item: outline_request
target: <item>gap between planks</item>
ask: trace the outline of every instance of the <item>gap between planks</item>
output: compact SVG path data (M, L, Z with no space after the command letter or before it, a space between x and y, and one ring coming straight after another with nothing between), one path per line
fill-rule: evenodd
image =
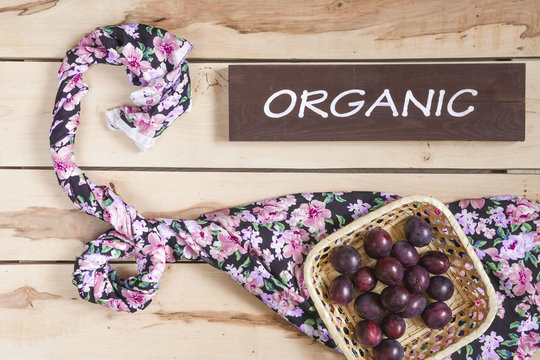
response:
M184 172L188 173L193 172L217 172L240 173L272 173L276 172L293 173L367 173L412 174L416 173L421 174L504 174L508 173L525 174L537 174L540 169L464 169L436 168L337 168L323 168L301 169L279 168L206 168L184 167L180 168L176 167L111 167L89 166L81 166L82 171L125 171L176 172L180 173ZM43 170L52 171L54 167L34 166L0 166L0 170Z
M304 59L300 58L292 59L274 59L270 58L258 59L234 58L227 59L219 58L188 58L189 63L230 63L247 64L276 63L303 63L307 64L330 63L338 63L342 64L362 62L371 64L388 63L408 63L412 62L417 63L451 63L474 62L490 62L535 61L539 61L540 57L514 57L510 58L490 57L484 58L406 58L378 59L360 58L352 60L350 59ZM61 62L63 58L18 58L0 57L0 62Z

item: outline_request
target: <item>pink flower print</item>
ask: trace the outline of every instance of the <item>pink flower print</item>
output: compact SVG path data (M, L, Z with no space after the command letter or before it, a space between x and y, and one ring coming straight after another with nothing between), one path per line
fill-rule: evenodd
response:
M484 344L481 346L482 354L482 360L499 360L500 357L495 351L499 346L502 341L503 343L503 338L492 331L490 335L484 334L479 337L479 342Z
M470 205L475 209L481 209L485 204L485 199L481 198L477 198L479 199L464 199L459 202L459 206L463 209Z
M508 276L510 283L514 284L513 292L516 296L520 296L527 292L534 295L535 290L532 283L532 271L518 263L514 263L511 267Z
M263 292L262 288L264 285L263 277L258 274L252 274L244 285L244 287L254 295L257 296L262 294Z
M79 124L80 115L79 114L75 114L69 118L67 123L66 125L66 129L70 131L69 132L73 134L75 130Z
M160 236L153 232L149 233L147 238L148 244L147 244L143 247L142 252L145 254L150 254L165 248L165 243L163 239Z
M196 244L191 244L191 243L187 241L189 237L186 237L178 235L176 238L177 243L183 248L183 254L186 259L196 259L200 254L201 248Z
M301 314L297 314L298 310L297 307L298 303L304 301L304 299L289 289L284 289L286 290L275 292L272 296L271 300L275 308L281 316L300 316Z
M223 232L220 232L217 237L221 246L220 251L221 254L225 257L227 257L231 255L237 250L242 254L246 252L238 243L232 236L227 233Z
M242 235L242 239L247 243L251 245L252 249L256 249L257 254L261 254L259 247L259 246L263 241L263 240L260 236L260 232L256 231L250 226L250 227L241 230Z
M540 342L540 335L536 332L531 332L521 336L519 340L518 347L516 351L514 359L522 360L529 359L536 351Z
M303 273L304 265L302 264L298 265L300 266L295 266L294 269L294 275L297 281L298 287L301 295L305 298L309 298L309 293L306 286L304 278L304 271Z
M319 231L325 230L325 219L330 218L331 214L330 210L325 208L326 204L323 202L315 200L308 204L302 203L299 209L304 212L303 225L307 227L312 227Z
M296 205L296 197L292 195L288 195L281 198L280 197L279 205L282 209L287 210L291 207L291 206Z
M132 230L132 220L126 210L125 204L120 201L116 200L113 203L106 207L104 212L103 217L106 222L110 224L121 234L131 239L133 235Z
M211 228L198 226L199 228L195 231L191 232L191 235L193 239L196 243L202 247L206 247L206 246L210 245L213 239L212 234L210 229Z
M530 314L527 319L522 321L521 321L520 325L517 329L518 332L523 334L524 332L528 332L532 330L538 330L539 326L539 319L535 316L531 316Z
M462 209L461 213L456 214L455 216L461 226L462 226L464 233L468 235L471 234L471 235L475 233L476 224L475 220L478 219L478 215L479 214L474 211L469 213L466 209Z
M70 111L74 110L77 105L81 103L80 102L85 93L86 92L80 91L74 94L68 94L63 103L63 107L66 111Z
M104 275L100 272L96 272L94 278L94 291L93 289L95 299L101 299L105 286Z
M507 239L502 242L503 247L501 248L500 253L501 256L507 259L515 260L524 259L526 252L530 251L535 247L534 238L533 239L534 233L521 233L518 235L510 235Z
M82 74L78 73L71 78L65 86L63 90L63 92L69 92L75 88L81 88L85 86L86 85L83 80L82 78Z
M127 301L129 305L133 308L139 309L140 308L151 298L153 294L150 294L146 295L142 293L135 291L122 289L122 295Z
M507 228L508 224L510 221L506 216L502 207L499 206L494 208L487 212L490 214L489 220L494 222L495 227L500 226L504 228Z
M128 312L130 311L128 307L124 302L119 299L116 299L112 298L114 299L109 299L107 305L106 303L106 307L116 311L121 311Z
M295 263L299 264L302 263L304 251L305 251L303 244L303 240L301 232L297 230L297 231L288 230L283 233L283 237L285 244L283 248L283 255L286 259L292 257Z
M134 114L133 119L133 123L138 129L141 134L148 136L153 137L157 131L161 129L165 116L161 114L157 114L151 117L147 112Z
M218 215L220 216L214 216L213 221L228 231L233 232L235 231L236 227L238 227L240 223L240 219L238 216L234 215Z
M535 293L526 298L532 305L534 305L540 309L540 282L537 282L535 285Z
M83 58L85 63L90 61L86 58L92 54L97 58L102 58L106 56L107 52L104 47L99 37L101 36L100 31L94 32L89 34L82 39L78 44L75 53L79 58ZM93 42L95 37L95 43Z
M104 255L98 254L87 254L80 258L79 257L78 263L80 270L93 270L97 269L103 265L107 260L107 259ZM87 250L86 248L85 251Z
M497 315L499 318L503 319L505 314L505 309L503 305L504 299L505 301L505 296L501 293L498 291L496 291L496 296L498 312Z
M67 179L74 176L78 176L83 173L77 166L74 161L72 150L72 146L61 147L58 151L51 149L51 153L53 162L53 166L58 177L61 180Z
M262 224L271 223L285 220L287 217L287 212L279 205L275 199L264 203L264 207L257 207L252 210L253 214L257 215L257 223Z
M180 48L176 40L176 37L170 33L166 33L163 38L157 37L154 38L153 43L154 47L154 51L157 57L160 61L164 61L165 59L172 64L174 64L174 52Z
M489 228L488 228L484 231L484 235L487 239L491 239L495 236L496 232L495 229Z
M353 213L352 217L354 218L352 219L357 219L362 216L368 214L370 207L371 209L371 205L367 203L364 203L362 200L358 199L356 203L349 203L348 208L347 206L348 211Z
M515 206L513 203L509 205L506 210L506 214L509 215L510 222L513 224L522 224L526 222L534 220L538 217L538 213L540 210L540 204L536 204L520 198Z
M275 258L272 252L268 249L264 249L262 253L262 257L265 264L270 265L271 262L274 261Z
M525 303L521 303L515 306L515 312L523 314L525 314L527 313L530 307L531 306ZM525 315L521 315L523 316Z
M120 58L120 60L134 75L139 76L142 70L143 73L151 68L150 62L142 60L143 54L139 48L136 48L130 43L123 48L122 53L123 57Z

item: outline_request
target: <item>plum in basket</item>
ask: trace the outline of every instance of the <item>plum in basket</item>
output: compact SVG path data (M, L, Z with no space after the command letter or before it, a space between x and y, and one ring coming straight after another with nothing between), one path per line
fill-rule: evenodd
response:
M329 294L332 301L337 304L344 306L348 305L354 297L354 287L352 281L344 275L340 275L331 281L329 288Z
M353 274L357 272L360 268L362 264L362 259L360 254L354 247L347 245L343 245L337 247L333 249L329 257L330 263L335 270L342 274Z
M401 262L404 267L408 267L413 266L417 264L420 258L418 253L414 246L410 245L407 241L399 241L394 244L391 252L391 256L392 256Z
M364 319L373 321L377 320L383 316L386 312L386 311L381 302L379 294L371 292L366 292L357 297L354 303L354 310L357 315Z
M360 344L367 347L372 347L377 346L381 342L382 338L382 332L380 327L374 322L370 320L365 320L358 323L355 328L355 337Z
M410 294L408 290L402 286L398 285L386 287L381 293L381 301L384 307L389 311L393 313L398 313L404 311L407 307L410 301Z
M452 313L450 308L443 302L436 302L428 305L425 309L422 314L422 318L425 324L430 328L434 329L438 329L442 328L450 322L452 318Z
M377 279L375 273L373 269L369 267L362 267L354 276L354 283L357 289L361 291L370 291L374 289L377 283Z
M404 232L408 242L412 245L416 247L422 247L427 245L431 242L432 238L432 230L429 224L419 216L410 216L406 221L404 227Z
M396 259L388 256L389 257L384 257L378 260L375 267L375 274L378 280L387 285L395 285L402 281L404 274L404 269L402 264Z
M442 276L435 276L431 278L429 287L427 288L427 292L429 296L436 300L445 301L451 298L454 292L454 286L451 280L446 277Z
M450 261L446 255L440 252L436 251L427 251L421 258L419 262L425 268L431 273L438 275L445 273L448 269L450 265Z
M402 347L396 340L392 339L384 339L379 345L374 348L373 354L375 360L399 360L403 359L404 351Z
M392 239L389 233L383 229L377 228L378 229L373 229L368 232L364 240L364 247L366 254L373 258L378 259L389 255L392 249Z

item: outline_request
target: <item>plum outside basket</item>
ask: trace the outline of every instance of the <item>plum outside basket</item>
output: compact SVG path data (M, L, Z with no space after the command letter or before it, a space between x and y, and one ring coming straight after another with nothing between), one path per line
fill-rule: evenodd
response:
M336 344L347 359L373 359L372 349L360 345L354 337L354 327L361 319L355 313L353 308L354 300L360 293L357 289L354 299L348 306L342 306L332 303L328 294L329 282L340 274L329 264L329 255L333 248L346 244L354 247L362 254L363 266L374 267L376 261L365 254L363 247L364 236L371 229L380 227L389 232L394 242L405 240L403 229L404 223L407 218L414 215L420 216L430 224L433 230L433 241L427 246L417 249L420 255L427 251L433 250L442 252L450 259L450 268L444 275L451 279L455 287L454 296L445 302L452 309L453 319L443 329L430 329L423 322L420 316L413 319L406 319L407 328L405 334L397 340L404 347L404 359L442 359L469 343L484 333L492 322L497 312L497 305L495 291L480 261L455 218L446 206L432 197L415 195L402 198L388 204L356 220L320 241L309 253L305 263L304 272L305 282L310 296ZM379 282L373 291L380 293L385 286ZM428 303L432 301L426 296Z

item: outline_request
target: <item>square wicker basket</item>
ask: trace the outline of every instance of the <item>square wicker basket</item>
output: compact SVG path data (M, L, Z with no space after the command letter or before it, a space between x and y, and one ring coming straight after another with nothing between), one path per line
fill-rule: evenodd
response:
M365 254L363 247L363 240L366 233L373 228L381 227L390 233L394 242L404 240L403 225L408 216L417 215L429 222L433 230L433 240L427 247L417 248L420 255L429 250L442 251L450 260L450 268L444 275L451 279L455 286L455 294L446 303L451 308L453 317L450 323L441 329L434 330L426 327L420 317L412 319L406 319L407 329L404 335L398 340L404 348L404 359L441 359L469 343L486 331L496 315L497 307L495 292L481 263L453 215L445 205L431 197L415 195L402 198L360 218L320 241L311 251L306 259L304 271L305 281L311 298L334 340L347 359L372 359L372 350L358 344L354 337L354 327L361 319L353 312L354 299L347 307L333 304L328 295L328 287L332 279L339 275L330 265L328 258L333 248L345 244L355 247L362 254L363 266L373 267L376 261ZM379 282L373 291L380 293L385 286ZM355 297L361 293L357 289Z

